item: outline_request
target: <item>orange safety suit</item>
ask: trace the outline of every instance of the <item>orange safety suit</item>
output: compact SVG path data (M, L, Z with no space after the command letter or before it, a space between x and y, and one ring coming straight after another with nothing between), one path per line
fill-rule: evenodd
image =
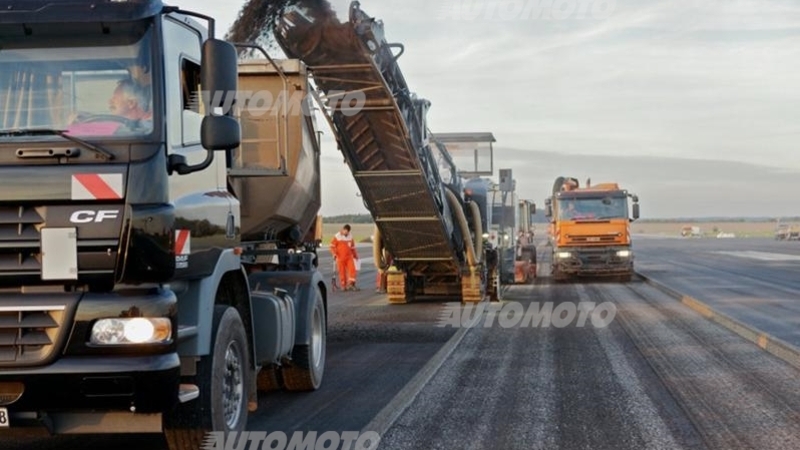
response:
M338 232L333 238L330 245L330 249L335 259L342 289L345 289L350 286L355 285L356 281L356 274L355 259L359 258L355 247L355 243L351 235L345 236Z

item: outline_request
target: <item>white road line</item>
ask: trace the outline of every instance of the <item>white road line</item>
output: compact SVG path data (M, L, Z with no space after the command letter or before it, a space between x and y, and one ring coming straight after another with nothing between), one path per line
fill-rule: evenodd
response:
M764 261L777 262L796 261L800 261L800 256L786 254L751 251L718 251L713 253L724 255L757 260Z
M404 387L362 430L362 433L375 432L381 437L385 434L411 405L422 390L439 370L447 359L461 342L466 334L483 318L484 313L475 315L467 326L460 328Z

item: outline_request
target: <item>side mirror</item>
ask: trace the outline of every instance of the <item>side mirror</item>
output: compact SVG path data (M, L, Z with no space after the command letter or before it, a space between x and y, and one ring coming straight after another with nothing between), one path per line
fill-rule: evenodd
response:
M553 215L553 210L552 205L548 203L545 208L545 213L546 217L551 218Z
M203 43L201 67L201 85L210 98L206 100L209 108L203 121L201 129L201 140L203 147L210 151L216 151L220 150L229 151L239 146L241 142L241 129L238 123L233 117L238 87L238 54L234 45L218 39L210 39ZM215 114L219 108L221 115Z
M213 114L216 108L222 108L221 115L232 115L238 87L238 55L235 47L227 42L215 39L209 39L203 43L201 62L201 86L209 98L205 100L208 108L205 114Z
M640 215L640 208L638 203L634 203L633 206L633 220L635 220L639 219Z
M210 152L217 151L230 150L239 146L240 142L241 129L238 121L234 118L230 116L220 116L210 115L203 118L201 129L201 140L202 146Z
M201 61L201 93L205 114L201 124L201 144L208 152L206 159L201 163L190 167L183 161L170 166L170 171L175 171L182 175L203 170L210 166L213 161L215 151L229 151L239 146L241 142L241 128L238 122L233 116L238 86L238 55L235 47L230 43L216 39L208 39L203 43Z

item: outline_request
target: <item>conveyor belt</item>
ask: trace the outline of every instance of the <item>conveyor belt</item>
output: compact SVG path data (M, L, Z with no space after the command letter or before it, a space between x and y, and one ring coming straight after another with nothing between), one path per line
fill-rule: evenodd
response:
M301 59L311 70L323 104L335 130L340 147L361 191L363 198L381 233L386 248L400 264L423 264L427 273L458 274L463 266L463 247L454 240L454 225L437 165L429 146L425 117L429 103L411 93L396 62L403 46L388 44L383 36L383 25L360 10L357 2L352 2L349 22L342 23L325 11L297 6L286 11L276 29L276 38L289 57ZM342 99L357 99L358 95L364 101L360 108L349 108Z

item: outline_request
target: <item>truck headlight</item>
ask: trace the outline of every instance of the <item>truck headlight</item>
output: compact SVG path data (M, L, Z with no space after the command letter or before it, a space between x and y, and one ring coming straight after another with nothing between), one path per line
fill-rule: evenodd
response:
M633 253L629 250L620 250L615 254L619 257L623 258L627 258L631 256L632 254Z
M162 343L168 342L172 336L171 321L167 318L115 318L113 319L103 319L96 322L92 328L91 337L91 343L97 345L128 345Z
M556 258L563 259L571 258L572 257L572 253L570 252L557 252L556 254Z

